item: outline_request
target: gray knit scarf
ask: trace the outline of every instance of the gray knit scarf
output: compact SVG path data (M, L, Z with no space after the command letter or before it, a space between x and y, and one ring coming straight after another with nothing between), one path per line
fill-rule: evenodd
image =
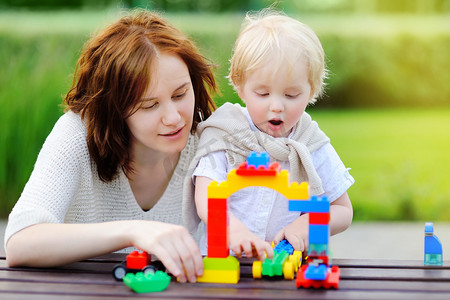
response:
M191 176L201 157L216 151L225 150L228 162L233 169L245 161L251 151L261 152L267 151L273 161L288 161L290 165L290 181L302 182L308 180L311 194L323 194L322 182L316 171L312 162L311 153L330 141L330 140L305 111L294 130L294 134L289 138L280 137L276 138L258 130L252 131L246 117L242 111L242 107L238 104L226 103L219 108L205 121L199 124L197 132L200 136L197 152L190 165L184 186L183 220L190 231L195 231L200 220L196 213L194 197L194 187L192 183Z

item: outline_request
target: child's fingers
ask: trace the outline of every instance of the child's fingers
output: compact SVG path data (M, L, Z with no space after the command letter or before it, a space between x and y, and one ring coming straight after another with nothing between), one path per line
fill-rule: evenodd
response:
M279 243L279 242L285 238L285 234L283 230L282 230L278 232L275 237L273 241L274 241L275 245Z
M273 258L274 253L273 249L269 243L265 242L265 253L266 253L268 258ZM265 258L265 256L263 252L263 257L262 257L263 259L262 260L266 259Z
M246 241L242 243L241 242L241 247L243 252L245 253L246 257L250 258L253 257L253 250L252 243L250 241Z
M238 258L242 257L242 252L241 245L239 244L231 244L230 249L231 247L231 249Z
M286 236L286 238L291 245L293 246L294 250L301 251L303 252L305 249L305 247L303 239L294 235L288 235L290 236Z

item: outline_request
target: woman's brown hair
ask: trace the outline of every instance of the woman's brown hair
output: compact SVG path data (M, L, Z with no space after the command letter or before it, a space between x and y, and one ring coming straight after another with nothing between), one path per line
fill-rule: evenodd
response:
M120 165L127 176L132 170L129 153L130 145L130 132L125 120L134 112L151 81L151 66L157 52L162 52L177 55L186 63L189 71L195 95L195 107L194 116L191 132L195 132L197 126L200 121L210 116L215 107L210 92L217 92L217 87L212 70L212 66L200 53L196 46L183 34L158 15L147 11L135 11L112 24L90 39L85 45L77 64L72 86L63 101L67 109L80 114L86 125L86 135L89 152L97 167L97 171L100 179L106 182L111 181L116 175Z

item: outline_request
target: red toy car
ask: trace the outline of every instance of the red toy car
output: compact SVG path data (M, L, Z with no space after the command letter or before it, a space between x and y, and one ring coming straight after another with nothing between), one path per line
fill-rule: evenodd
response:
M151 255L146 252L132 251L127 257L125 261L117 265L113 268L113 275L116 280L120 281L124 278L127 273L134 273L143 272L144 274L149 273L154 273L158 270L165 270L164 266L160 262L159 266L157 261L152 265L151 259Z

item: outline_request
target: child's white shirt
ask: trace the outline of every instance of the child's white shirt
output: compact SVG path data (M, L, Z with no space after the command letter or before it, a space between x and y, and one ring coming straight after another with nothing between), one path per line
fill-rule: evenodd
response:
M231 212L255 234L264 240L271 242L279 231L297 218L301 212L293 212L288 210L288 200L283 196L274 190L263 187L249 187L241 190L230 196L228 200L228 205ZM330 202L332 202L342 195L354 182L354 178L351 176L332 145L328 142L317 150L311 153L312 161L317 172L322 181L323 188ZM201 158L192 176L195 185L195 176L204 176L218 182L225 181L228 174L231 168L227 161L225 151L215 151ZM200 249L203 255L207 255L206 227L205 223L201 222L199 229L201 237L200 240ZM242 111L246 117L250 125L251 131L260 130L254 125L246 108L243 106ZM281 168L290 171L290 167L289 162L278 162ZM292 131L288 138L292 136Z

